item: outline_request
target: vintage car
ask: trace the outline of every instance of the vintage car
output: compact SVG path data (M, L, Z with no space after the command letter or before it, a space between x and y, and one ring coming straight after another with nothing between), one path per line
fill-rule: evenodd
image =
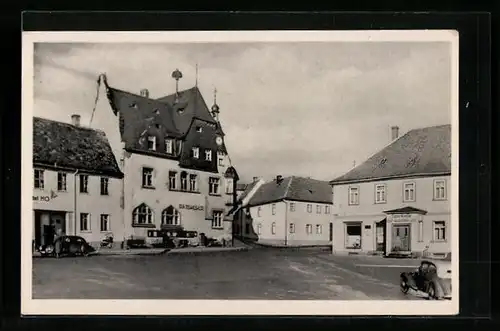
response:
M410 289L419 293L425 293L428 299L432 300L441 299L451 299L451 261L439 261L432 262L428 260L424 260L416 270L411 272L404 272L400 274L400 286L401 290L404 294L408 293Z
M83 238L79 236L65 235L56 238L52 244L47 245L40 247L39 251L42 256L52 256L59 257L64 255L75 256L88 256L90 253L95 252L95 249Z

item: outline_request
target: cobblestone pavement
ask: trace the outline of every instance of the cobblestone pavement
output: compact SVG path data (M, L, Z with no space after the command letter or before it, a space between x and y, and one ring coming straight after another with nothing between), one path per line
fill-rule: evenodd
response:
M379 299L412 300L417 298L403 295L399 289L399 272L412 269L419 263L415 260L395 260L376 257L346 257L334 256L326 252L304 251L292 251L273 249L255 249L245 252L223 252L199 255L145 256L96 256L85 258L43 258L33 259L33 298L102 299L273 299L299 300L304 299L329 300L356 300Z

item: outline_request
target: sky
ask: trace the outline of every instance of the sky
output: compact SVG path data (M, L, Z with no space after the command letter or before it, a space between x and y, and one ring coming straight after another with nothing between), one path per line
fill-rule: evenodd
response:
M138 94L141 89L148 88L151 98L158 98L175 92L175 82L170 75L177 68L184 74L178 85L181 90L194 87L196 79L196 66L198 62L198 86L208 106L213 104L213 89L217 88L217 102L220 107L220 120L226 135L225 140L231 160L243 181L249 181L254 177L272 178L278 175L293 175L330 180L350 170L390 143L390 126L399 126L401 135L414 128L451 123L451 43L441 42L298 42L294 43L187 43L182 44L162 43L151 44L89 43L35 43L34 64L34 115L69 123L71 114L80 113L82 123L88 123L96 97L96 82L99 74L105 72L110 86Z

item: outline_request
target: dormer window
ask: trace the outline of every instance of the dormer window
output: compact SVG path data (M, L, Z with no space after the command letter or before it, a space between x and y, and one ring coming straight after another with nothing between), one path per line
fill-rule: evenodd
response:
M207 161L211 161L212 159L212 151L210 150L205 150L205 160Z
M199 157L199 148L197 147L193 147L192 150L192 157L198 159Z
M165 142L165 152L168 154L172 154L173 152L173 140L171 139L166 139Z
M156 149L156 137L154 136L148 136L148 150L155 151Z
M184 110L184 108L179 108L177 111L178 114L183 114Z
M196 129L197 132L200 133L203 131L201 126L197 126Z

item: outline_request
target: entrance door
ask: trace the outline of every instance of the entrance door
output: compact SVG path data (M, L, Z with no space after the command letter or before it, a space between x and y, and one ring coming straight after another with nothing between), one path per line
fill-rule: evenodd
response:
M411 250L410 245L410 225L406 224L404 225L393 225L392 232L392 251L409 251Z
M333 241L333 223L330 222L329 225L329 241Z

